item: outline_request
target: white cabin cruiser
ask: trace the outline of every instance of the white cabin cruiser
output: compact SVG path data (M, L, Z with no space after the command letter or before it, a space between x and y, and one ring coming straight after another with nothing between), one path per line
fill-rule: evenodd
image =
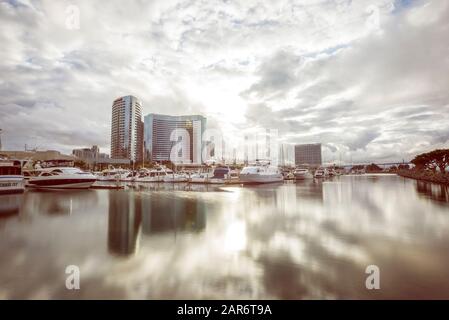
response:
M261 165L255 164L257 165L244 167L240 173L240 182L244 184L258 184L280 182L284 180L281 170L278 167L269 165L269 164L265 165Z
M188 177L184 174L182 174L174 173L171 169L167 169L163 172L165 172L165 176L163 176L163 182L173 183L182 182L187 182L189 181Z
M324 178L329 177L329 173L327 169L325 168L318 168L315 172L314 177L317 178Z
M25 181L24 177L22 173L22 163L17 160L0 160L0 194L20 193L24 192L25 188Z
M128 177L130 173L130 171L129 170L121 169L109 169L102 171L100 175L97 175L97 180L100 181L125 181Z
M137 182L162 182L166 174L164 170L160 169L147 169L145 168L140 170L138 175L135 180Z
M43 169L41 173L37 177L33 177L29 179L28 185L35 188L56 189L86 189L92 186L92 185L98 178L92 174L83 171L78 168L68 167L55 167L51 168Z
M204 173L196 173L191 175L190 178L190 183L202 183L204 184L209 182L209 180L212 176L212 174L208 172Z
M209 183L214 184L224 184L226 181L230 180L230 175L231 171L229 167L217 167L213 172L213 174L211 178L209 179Z
M297 180L313 179L313 175L308 169L304 168L298 168L293 171L294 178Z

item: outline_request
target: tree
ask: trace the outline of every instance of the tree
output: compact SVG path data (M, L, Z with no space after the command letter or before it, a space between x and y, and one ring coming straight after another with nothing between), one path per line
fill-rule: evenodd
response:
M449 164L449 149L439 149L426 153L421 154L415 157L411 162L419 169L435 169L437 166L440 170L440 172L444 173L446 168Z
M373 163L371 164L366 167L366 171L369 172L378 172L382 171L382 168L377 165Z

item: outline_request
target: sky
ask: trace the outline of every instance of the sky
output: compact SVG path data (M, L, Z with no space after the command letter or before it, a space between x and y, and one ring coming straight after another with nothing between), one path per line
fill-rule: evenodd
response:
M350 0L194 1L157 0L109 1L0 0L0 125L4 150L23 150L24 146L41 150L53 149L68 153L75 148L99 145L102 151L109 153L111 108L114 98L132 94L142 100L144 112L176 115L199 114L206 116L210 127L217 128L232 142L243 130L262 129L277 130L281 142L286 144L322 142L324 162L381 162L409 160L416 154L437 148L449 147L449 1L441 0Z

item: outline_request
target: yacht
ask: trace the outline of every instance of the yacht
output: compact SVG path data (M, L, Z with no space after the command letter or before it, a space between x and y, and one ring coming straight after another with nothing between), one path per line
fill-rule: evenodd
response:
M259 165L261 164L256 163L256 165L244 167L240 173L240 182L244 184L255 184L270 183L279 182L283 181L283 176L279 168L275 166L271 166L270 164Z
M294 178L297 180L313 179L313 175L308 169L304 168L298 168L293 171Z
M184 174L180 174L176 173L170 169L165 169L164 171L165 175L163 175L163 182L173 183L182 182L187 182L189 181L188 177Z
M212 174L208 172L205 172L201 173L196 173L191 175L190 178L190 183L200 183L204 184L209 182L209 180L212 176Z
M329 176L329 173L327 169L325 168L318 168L315 172L314 177L317 178L325 178Z
M100 181L124 181L129 176L130 172L129 170L111 168L113 169L107 169L102 171L100 175L97 176L97 180Z
M24 177L22 173L22 163L17 160L0 160L0 194L15 193L20 193L24 192L25 188L25 181Z
M163 176L164 178L166 174L164 170L158 169L149 169L143 168L145 169L141 169L136 179L137 182L159 182L163 181Z
M230 179L230 175L231 171L229 167L218 167L214 169L212 177L209 179L209 183L212 184L223 184Z
M55 167L51 168L43 169L39 175L35 177L31 177L28 182L28 186L36 188L57 189L86 189L92 186L92 185L98 178L92 174L83 171L78 168L68 167Z

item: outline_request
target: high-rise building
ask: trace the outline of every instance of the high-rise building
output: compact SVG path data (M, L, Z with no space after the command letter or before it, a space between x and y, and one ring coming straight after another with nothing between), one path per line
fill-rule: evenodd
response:
M109 155L100 152L100 150L98 146L95 145L91 148L90 148L73 149L72 154L78 158L82 160L90 160L92 161L102 159L108 159Z
M142 104L135 96L125 96L117 99L113 102L112 109L111 142L111 158L116 159L128 159L134 161L142 161L143 157L143 133L142 110Z
M159 162L172 160L170 156L173 149L176 144L181 145L182 149L180 153L184 152L180 157L184 159L184 162L195 164L200 164L203 162L202 155L202 137L206 127L206 118L199 115L174 116L155 114L147 114L144 119L144 134L145 156L147 160ZM180 138L183 132L187 132L189 136Z
M302 165L321 166L322 162L321 143L317 143L315 144L307 144L295 145L295 165Z

